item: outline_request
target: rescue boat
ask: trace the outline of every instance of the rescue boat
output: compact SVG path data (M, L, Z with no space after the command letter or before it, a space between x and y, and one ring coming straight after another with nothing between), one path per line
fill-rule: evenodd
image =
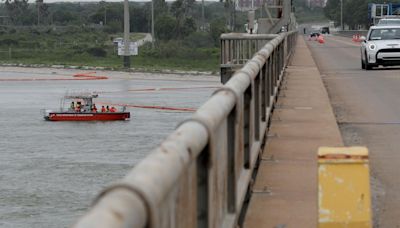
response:
M78 94L74 95L65 95L61 102L59 111L45 110L44 113L44 119L50 121L105 121L128 120L130 117L130 112L126 112L125 107L123 107L121 111L113 107L111 109L103 110L96 110L97 108L94 102L94 98L98 98L98 94ZM65 103L70 103L69 107L65 109Z

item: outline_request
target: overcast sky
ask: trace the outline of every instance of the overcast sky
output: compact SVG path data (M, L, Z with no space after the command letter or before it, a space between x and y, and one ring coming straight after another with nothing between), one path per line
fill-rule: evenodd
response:
M45 3L63 2L98 2L102 0L44 0ZM121 2L124 0L106 0L106 2ZM35 2L35 0L30 0L30 2ZM129 0L131 1L133 0Z
M44 0L44 3L48 3L61 2L99 2L102 0ZM122 2L125 0L106 0L106 2ZM149 0L128 0L131 1L151 1ZM29 0L30 3L34 3L36 1L34 0Z
M48 3L61 2L99 2L102 0L44 0L44 3ZM125 0L104 0L107 2L122 2ZM150 0L128 0L131 2L137 1L141 2L152 1ZM30 3L34 3L36 1L34 0L29 0ZM207 1L218 1L216 0L204 0ZM173 1L171 0L166 0L169 1ZM197 0L195 1L200 1L198 0Z

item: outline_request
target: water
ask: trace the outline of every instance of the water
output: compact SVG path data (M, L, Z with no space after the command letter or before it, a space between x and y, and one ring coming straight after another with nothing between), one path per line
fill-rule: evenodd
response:
M108 80L77 81L73 80L42 80L46 79L71 79L73 74L79 71L68 70L9 68L0 68L0 227L68 227L84 213L96 195L101 189L124 176L133 166L147 155L151 149L156 147L176 126L180 122L192 113L164 111L155 109L139 109L127 108L131 113L131 121L97 122L48 122L43 120L40 109L47 108L58 109L59 100L67 90L84 91L101 91L99 99L104 102L189 108L196 108L206 101L219 82L218 77L162 75L155 75L135 73L100 72L97 74L109 76ZM207 87L181 90L158 90L165 87L170 88ZM159 88L154 91L136 91L149 88ZM7 79L24 79L20 81L11 81ZM41 79L38 81L23 81L32 79Z

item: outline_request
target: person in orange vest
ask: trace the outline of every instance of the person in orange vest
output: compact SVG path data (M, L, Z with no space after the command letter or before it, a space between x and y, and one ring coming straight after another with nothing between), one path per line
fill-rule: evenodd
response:
M117 110L115 107L111 107L110 112L116 112Z
M92 108L92 112L97 112L97 108L95 104L93 104Z
M102 106L101 111L102 112L106 112L106 110L104 106Z

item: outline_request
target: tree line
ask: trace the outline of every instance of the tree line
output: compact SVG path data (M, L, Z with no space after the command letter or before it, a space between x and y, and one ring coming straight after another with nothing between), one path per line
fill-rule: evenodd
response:
M111 34L119 33L123 31L123 2L110 2L102 1L95 3L44 3L43 0L37 0L33 3L28 3L28 0L1 0L0 9L0 16L3 16L2 25L21 26L49 26L54 25L61 26L72 25L83 26L96 25L104 30L104 32ZM227 25L229 19L224 13L226 10L226 3L220 2L206 2L203 10L202 5L194 0L179 0L172 2L167 2L164 0L154 0L154 19L156 39L168 41L174 39L182 40L196 32L205 32L216 43L220 33L227 32ZM151 2L130 2L130 20L131 32L151 32ZM238 26L244 25L245 17L243 14L236 22ZM204 11L204 22L203 19L203 13Z
M343 23L349 26L350 29L356 29L360 26L367 28L372 24L368 17L368 3L374 3L379 4L388 3L388 1L382 0L328 0L325 9L324 7L324 12L327 18L334 21L337 26L341 25L340 24L341 16L341 1L343 1ZM391 3L400 3L400 0L392 0Z

